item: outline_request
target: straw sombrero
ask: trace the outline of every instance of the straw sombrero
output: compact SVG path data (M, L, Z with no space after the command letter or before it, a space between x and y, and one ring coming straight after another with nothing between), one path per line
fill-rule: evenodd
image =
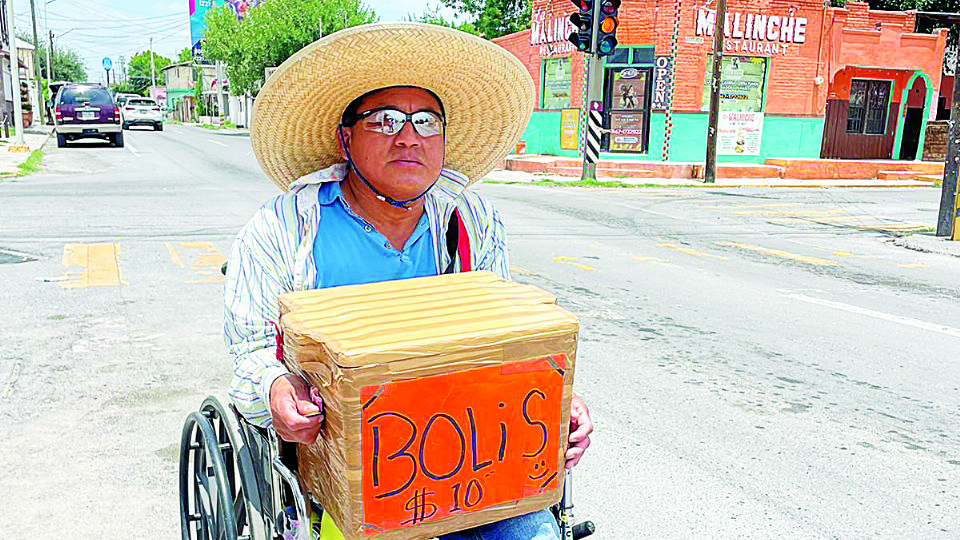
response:
M522 135L535 104L535 95L531 75L515 56L497 45L473 35L440 26L417 23L379 23L349 28L324 37L296 53L280 66L267 81L256 98L251 129L251 142L256 156L267 175L283 190L300 177L342 161L337 149L335 130L344 110L351 101L369 91L390 86L419 86L433 91L442 101L447 117L445 168L457 170L475 182L492 170L511 150Z

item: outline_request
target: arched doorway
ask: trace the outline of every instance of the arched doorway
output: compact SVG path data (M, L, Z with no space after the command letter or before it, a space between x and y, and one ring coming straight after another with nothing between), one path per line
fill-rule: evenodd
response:
M916 77L906 96L899 155L898 160L914 160L918 158L923 131L926 111L927 85L924 77Z

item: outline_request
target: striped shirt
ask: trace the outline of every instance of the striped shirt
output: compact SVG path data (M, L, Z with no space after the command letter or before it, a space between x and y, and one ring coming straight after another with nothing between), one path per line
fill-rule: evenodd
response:
M342 163L305 176L291 184L290 190L271 199L261 207L234 240L225 283L224 339L234 361L234 374L229 394L239 411L252 423L264 427L272 425L269 403L270 387L277 377L287 374L288 370L275 358L276 332L274 324L279 324L279 295L284 292L306 290L316 286L317 274L314 253L315 238L320 225L318 191L321 183L344 180L348 165ZM443 170L438 180L424 198L424 208L429 224L437 274L450 263L444 241L446 227L454 208L458 208L471 245L471 269L491 271L505 279L509 278L507 250L504 228L497 212L483 197L465 188L469 180L457 171ZM337 254L323 255L334 259Z

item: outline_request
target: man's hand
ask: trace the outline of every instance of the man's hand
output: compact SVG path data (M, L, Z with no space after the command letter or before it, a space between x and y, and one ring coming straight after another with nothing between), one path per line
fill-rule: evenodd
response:
M321 429L324 417L321 413L322 400L316 390L312 388L302 379L296 375L288 374L277 378L272 384L270 392L270 407L274 428L283 440L305 444L311 444L315 442Z
M577 465L584 452L590 446L590 440L589 436L593 430L593 424L586 406L578 396L574 395L572 398L570 412L569 445L565 455L566 463L565 468L570 469Z

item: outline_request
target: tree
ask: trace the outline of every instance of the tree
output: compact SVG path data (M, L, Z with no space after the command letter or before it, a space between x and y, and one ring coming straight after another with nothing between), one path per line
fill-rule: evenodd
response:
M459 13L472 18L471 22L477 33L483 37L490 39L530 28L531 10L532 0L441 0L443 4Z
M204 58L225 63L233 94L256 94L263 79L265 68L277 66L302 48L323 36L344 28L377 21L374 11L363 7L361 0L271 0L260 4L240 20L234 11L225 5L208 10L206 17L207 28L203 44Z
M191 48L185 48L178 53L177 63L189 62L193 62L193 53Z
M435 5L425 4L424 10L420 15L408 14L406 20L412 22L418 22L437 25L452 28L476 35L480 33L472 22L466 22L458 24L455 20L446 20L440 12L441 5Z
M152 83L153 73L155 72L157 81L162 82L162 69L172 63L171 59L158 55L151 51L146 51L133 56L130 60L127 69L126 80L133 92L142 95L146 95ZM151 54L153 57L153 70L151 67Z
M53 81L87 82L87 76L83 60L76 50L64 47L58 47L54 45L51 61L54 67L52 77ZM46 43L40 43L37 47L37 53L39 58L40 78L47 78L47 64ZM32 35L22 34L19 39L33 44Z

